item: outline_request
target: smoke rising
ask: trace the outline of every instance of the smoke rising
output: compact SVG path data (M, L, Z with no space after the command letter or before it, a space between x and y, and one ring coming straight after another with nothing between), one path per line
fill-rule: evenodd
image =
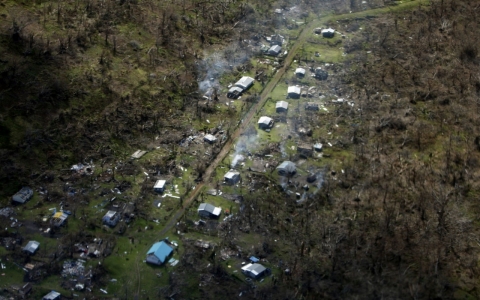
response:
M215 52L209 55L206 55L206 58L198 62L197 63L199 70L199 74L204 74L204 76L198 80L199 90L203 93L211 94L214 88L219 88L220 86L219 79L225 72L230 71L249 60L252 53L248 48L244 49L232 44L223 50Z
M256 134L251 134L253 135L245 135L240 137L237 142L235 146L235 149L234 158L231 164L231 167L234 168L240 160L240 159L244 158L244 154L251 155L253 150L254 152L257 147L258 143L258 138Z

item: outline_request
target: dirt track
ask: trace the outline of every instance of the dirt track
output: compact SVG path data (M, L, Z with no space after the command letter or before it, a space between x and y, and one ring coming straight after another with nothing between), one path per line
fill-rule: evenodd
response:
M251 107L244 117L242 122L233 133L230 138L224 145L216 157L206 169L201 182L198 183L193 191L189 194L182 207L176 212L159 233L159 238L165 236L170 229L176 224L185 211L186 208L190 206L193 201L198 195L202 189L209 181L213 172L230 151L236 141L245 130L258 110L263 107L270 94L284 74L289 68L293 60L297 50L306 38L307 34L312 31L315 26L319 22L311 22L308 26L304 28L285 59L283 68L279 69L275 75L264 88L260 96L260 100Z

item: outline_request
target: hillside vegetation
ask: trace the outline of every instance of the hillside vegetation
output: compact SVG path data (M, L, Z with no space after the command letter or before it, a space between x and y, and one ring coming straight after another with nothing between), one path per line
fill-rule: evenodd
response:
M63 259L74 258L74 244L102 238L106 255L88 261L96 290L85 294L92 298L253 299L480 299L478 287L479 223L480 130L479 125L480 95L478 2L471 0L406 1L405 7L394 1L206 1L174 0L166 2L136 0L2 1L0 5L0 194L0 208L10 205L10 198L22 185L35 187L34 199L14 211L25 226L14 230L11 219L0 217L1 239L34 238L42 243L41 250L32 259L14 249L0 248L0 259L9 259L6 279L0 286L6 290L24 275L19 267L31 261L43 266L34 282L34 297L59 288L65 297L73 293L60 275ZM220 162L203 189L190 198L190 194L249 111L260 100L270 100L251 114L253 120L230 151L260 147L244 167L250 171L256 159L267 162L264 173L242 171L242 180L237 186L220 186L225 171L230 168L230 157ZM294 51L287 64L315 67L328 64L329 78L325 81L296 78L281 57L268 67L252 45L281 29ZM281 117L276 116L276 127L267 132L256 130L256 118L262 114L275 115L274 102L284 98L287 85L296 84L319 87L323 111L311 113L297 105ZM153 241L168 236L179 245L175 250L176 266L153 267L141 261ZM119 204L131 206L136 217L111 229L101 224L105 209ZM249 256L256 255L273 273L261 281L246 280L238 270ZM229 211L228 217L199 226L196 204L208 201ZM227 86L246 74L256 78L255 86L235 103L225 97ZM52 206L71 209L68 226L41 233ZM320 158L301 159L294 150L300 142L323 142L324 149ZM298 162L297 178L280 178L274 173L279 158ZM302 31L315 25L336 28L336 38L326 41ZM305 180L313 169L320 174L309 197L298 199L292 191L308 190ZM79 175L69 168L78 162L95 165L91 175ZM154 193L151 186L160 178L168 180L166 199ZM204 144L200 134L217 133L221 141L213 145ZM130 160L130 156L137 148L150 151L140 160ZM277 74L283 75L276 86L267 85ZM285 18L273 14L275 8L284 8ZM198 241L209 241L211 248L198 247ZM271 91L270 99L260 99L264 90ZM100 294L99 287L108 289L109 295ZM305 134L298 134L300 126L308 129ZM191 146L180 146L191 138ZM191 198L191 207L182 202Z
M248 252L265 258L281 270L271 282L253 289L243 288L258 299L407 299L478 299L478 229L479 161L480 157L478 111L479 106L478 43L477 1L432 1L429 5L398 13L382 15L370 20L338 19L329 25L350 28L362 33L343 45L350 58L343 64L344 74L338 78L338 95L354 101L355 106L339 106L333 115L322 118L321 125L329 128L336 137L336 152L346 151L352 154L349 158L329 165L322 189L313 201L299 208L282 195L245 194L246 210L244 217L228 227L228 241L225 247L235 249L242 245L231 238L248 227L263 237L256 247ZM217 279L226 277L218 268L211 272ZM215 289L214 282L203 289ZM221 290L231 296L236 294Z

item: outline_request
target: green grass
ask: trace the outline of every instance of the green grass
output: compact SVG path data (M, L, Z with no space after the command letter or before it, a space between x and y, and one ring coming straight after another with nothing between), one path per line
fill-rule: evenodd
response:
M6 267L6 269L0 269L0 287L4 288L8 288L13 284L21 284L23 283L23 279L25 272L16 265L11 262L10 260L8 261L2 258L1 263L3 263Z

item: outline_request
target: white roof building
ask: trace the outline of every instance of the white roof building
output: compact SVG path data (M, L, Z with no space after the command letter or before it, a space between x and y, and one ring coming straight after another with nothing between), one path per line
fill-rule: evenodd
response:
M254 79L250 77L246 76L245 76L240 79L240 80L235 83L235 86L242 88L244 90L246 90L252 86L254 82Z
M276 104L276 110L277 112L286 111L288 110L288 102L284 101L277 101Z
M254 278L258 278L262 276L265 273L266 269L263 265L256 263L251 263L246 265L241 268L243 273L248 276Z
M240 179L240 173L237 171L233 170L229 170L225 175L224 178L225 182L230 183L228 184L233 184L237 183Z
M204 137L204 141L209 142L207 143L212 143L216 142L217 138L214 135L210 134L206 134Z
M163 191L165 187L166 183L166 180L157 180L154 186L154 190L157 191Z
M303 68L299 68L301 67L297 68L296 67L295 74L298 76L305 76L306 70Z
M269 117L265 116L261 116L258 122L259 128L263 129L267 129L272 127L273 123L273 119Z
M288 96L291 97L297 98L300 97L301 92L301 88L297 86L289 86L288 89Z
M198 212L201 216L210 217L219 217L221 213L221 209L220 207L216 207L211 204L207 203L202 203L199 205Z
M323 37L325 37L330 38L334 36L335 30L331 28L327 28L329 29L325 29L321 30L321 33Z

